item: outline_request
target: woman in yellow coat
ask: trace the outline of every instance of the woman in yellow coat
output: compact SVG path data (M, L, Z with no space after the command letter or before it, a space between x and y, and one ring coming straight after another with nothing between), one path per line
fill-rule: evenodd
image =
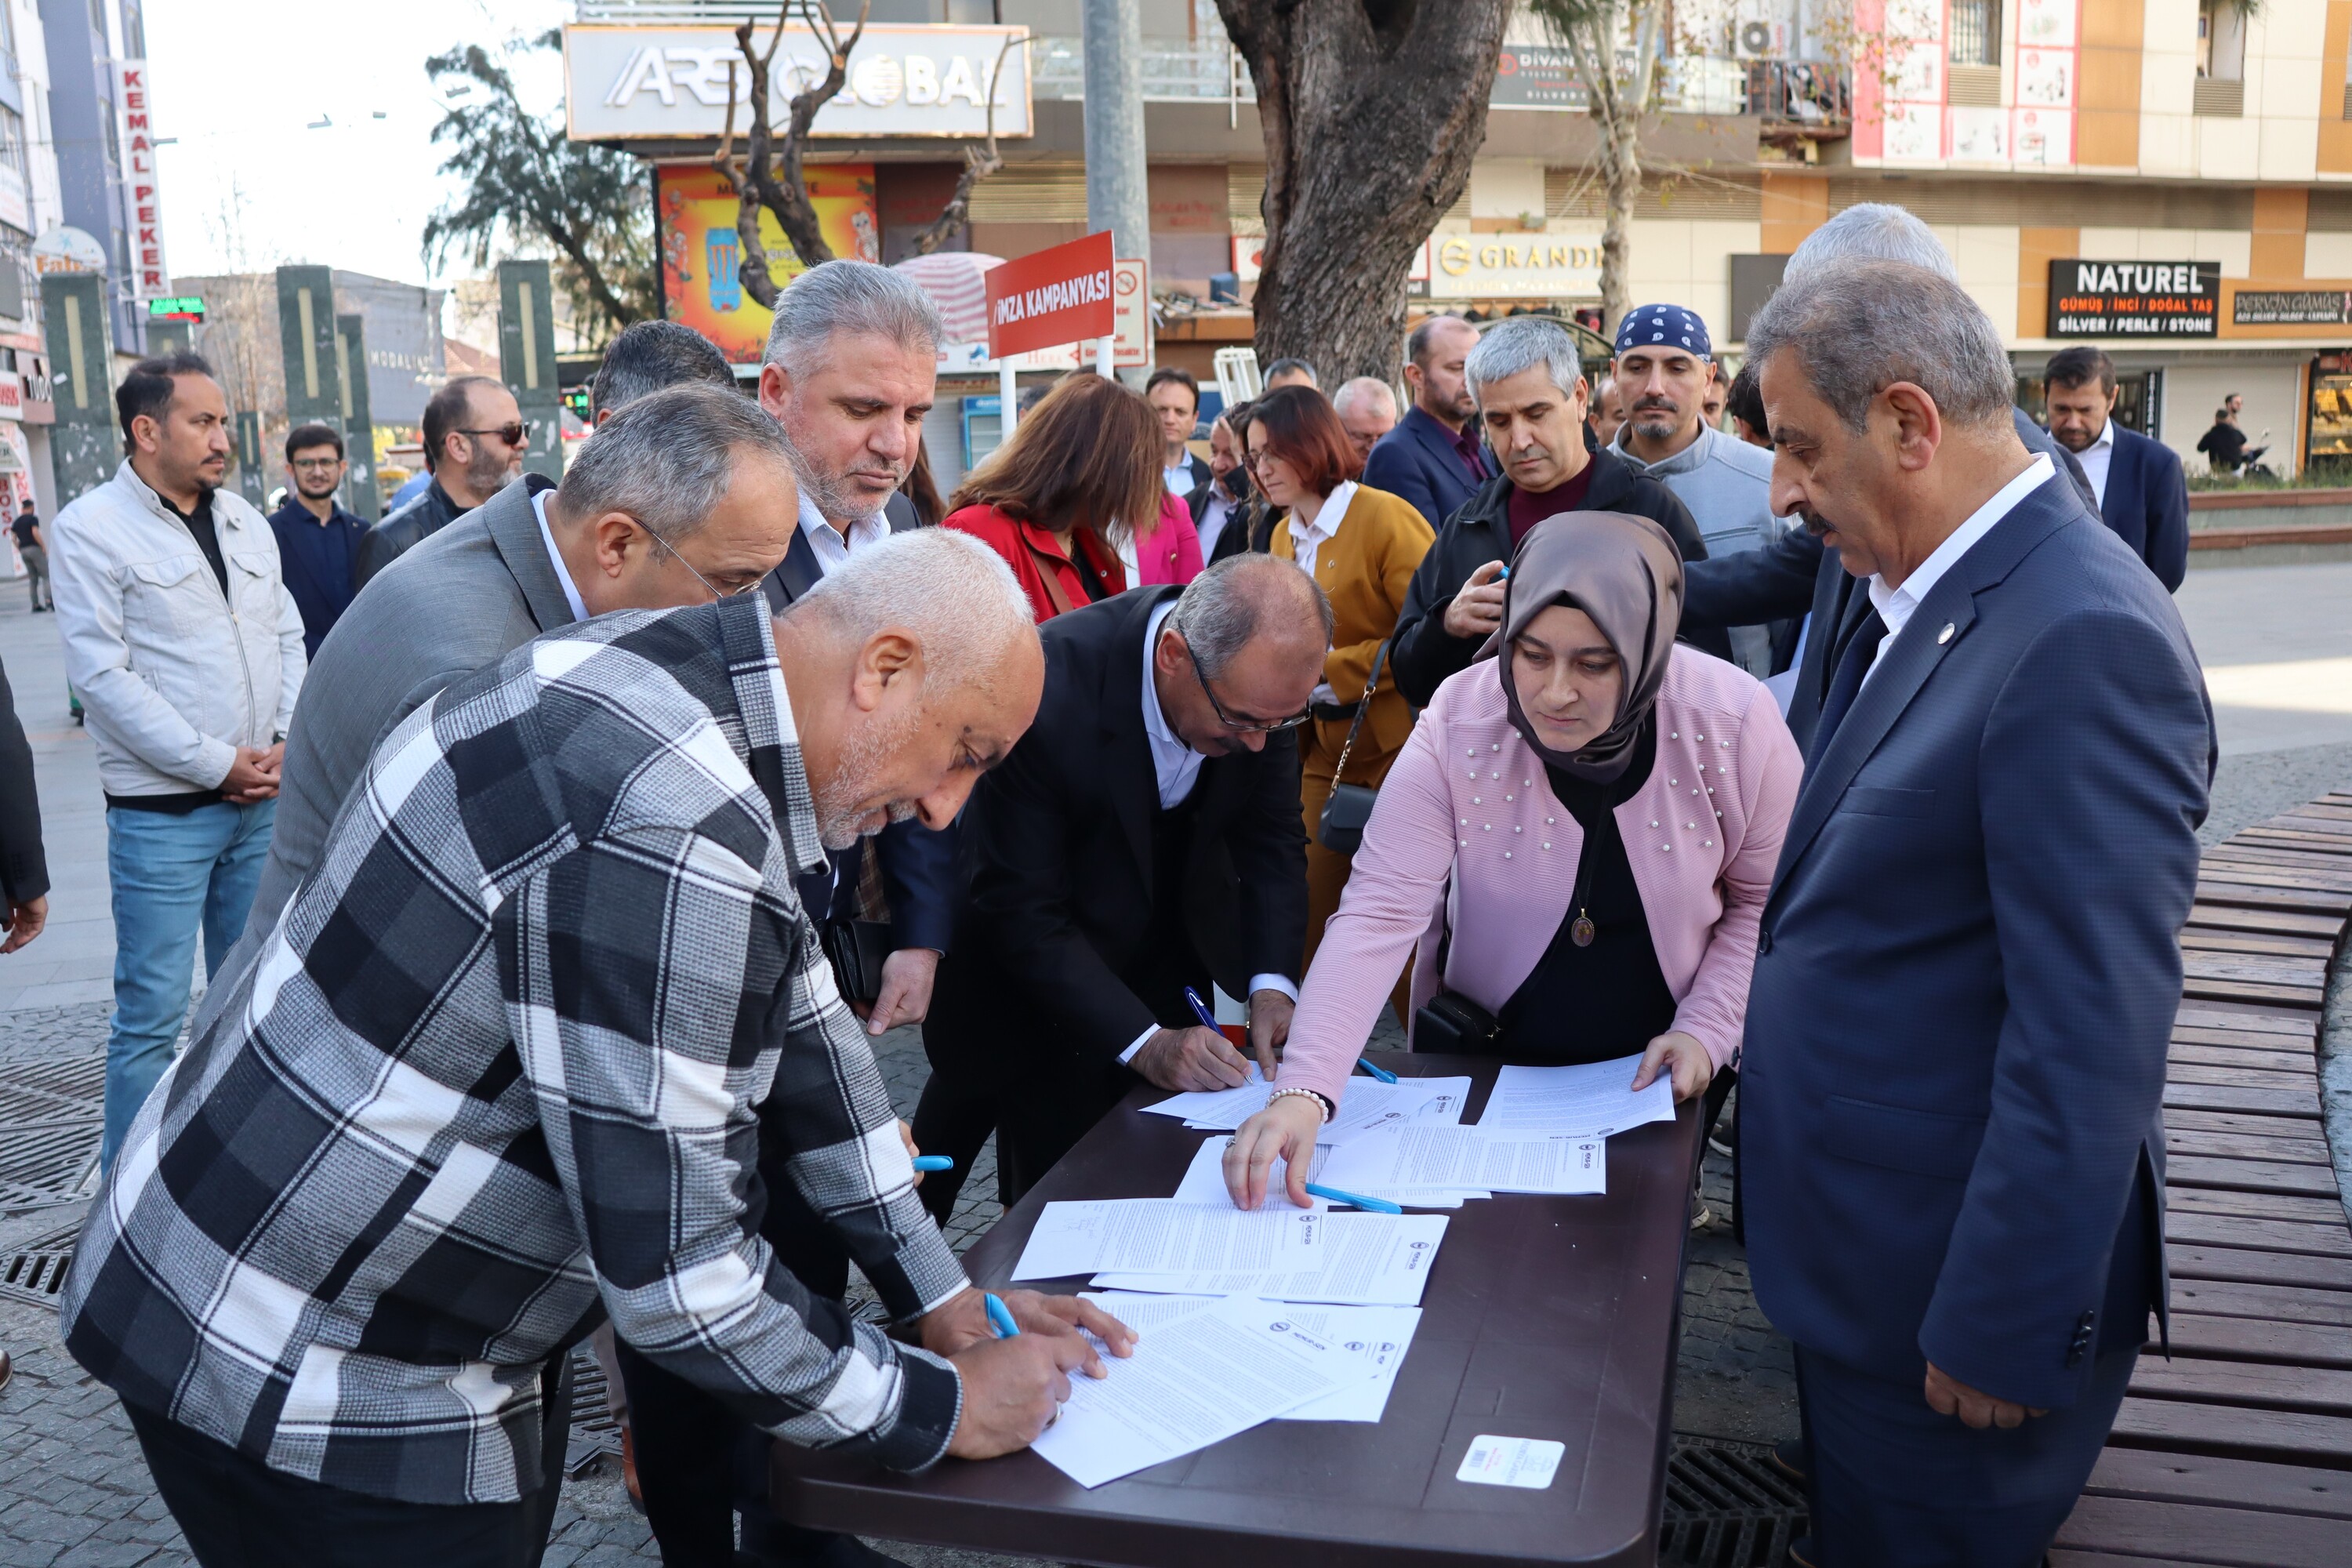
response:
M1249 407L1247 440L1254 476L1269 504L1286 513L1273 523L1271 552L1301 565L1322 586L1333 608L1335 626L1323 684L1314 696L1314 721L1301 736L1303 825L1308 838L1308 920L1304 960L1311 962L1327 920L1338 908L1350 859L1323 847L1316 835L1359 701L1365 698L1377 651L1392 634L1412 577L1433 541L1434 532L1415 507L1398 497L1358 483L1360 461L1332 405L1314 388L1289 385L1267 395ZM1377 787L1412 730L1412 713L1384 662L1340 781Z

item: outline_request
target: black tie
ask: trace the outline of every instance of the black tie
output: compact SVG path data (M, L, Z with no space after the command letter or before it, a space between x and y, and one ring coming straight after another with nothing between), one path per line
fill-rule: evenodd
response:
M1813 738L1811 756L1816 759L1825 753L1835 731L1851 708L1887 633L1886 622L1874 610L1866 611L1848 643L1825 697Z

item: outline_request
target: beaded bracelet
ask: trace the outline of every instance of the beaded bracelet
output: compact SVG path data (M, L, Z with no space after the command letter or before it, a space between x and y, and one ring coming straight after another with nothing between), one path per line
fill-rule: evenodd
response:
M1321 1112L1323 1122L1328 1123L1333 1119L1336 1109L1328 1099L1314 1089L1299 1087L1285 1087L1276 1089L1268 1096L1269 1108L1274 1100L1287 1096L1310 1098L1316 1101Z

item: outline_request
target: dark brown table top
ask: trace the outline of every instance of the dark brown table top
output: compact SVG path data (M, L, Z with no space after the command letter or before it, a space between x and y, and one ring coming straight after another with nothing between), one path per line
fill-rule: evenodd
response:
M1087 1491L1033 1453L975 1463L949 1459L913 1478L776 1444L773 1484L779 1507L807 1527L1097 1564L1300 1568L1300 1564L1484 1568L1512 1561L1646 1565L1654 1563L1698 1115L1693 1103L1672 1123L1654 1123L1610 1139L1604 1197L1498 1196L1444 1212L1451 1221L1423 1298L1423 1316L1380 1424L1270 1422L1201 1451ZM966 1256L974 1281L1001 1289L1047 1201L1171 1195L1204 1133L1136 1109L1165 1096L1141 1088L1099 1124ZM1480 1435L1559 1440L1566 1448L1552 1486L1541 1490L1457 1482L1454 1472ZM1498 1064L1491 1059L1391 1053L1378 1058L1402 1076L1474 1076L1468 1122L1481 1111ZM1082 1278L1023 1285L1064 1294L1085 1288Z

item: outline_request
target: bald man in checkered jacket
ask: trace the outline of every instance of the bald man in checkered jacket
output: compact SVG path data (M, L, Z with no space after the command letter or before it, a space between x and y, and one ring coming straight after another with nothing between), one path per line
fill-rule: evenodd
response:
M563 1353L609 1314L623 1340L781 1438L907 1469L1025 1447L1080 1368L1098 1370L1076 1322L1129 1340L1096 1311L1013 1293L1029 1334L996 1341L958 1262L915 1199L912 1171L864 1033L837 995L793 881L896 814L943 824L1034 715L1043 661L1024 601L997 558L961 536L929 530L866 551L774 622L756 593L684 611L617 614L546 635L422 708L386 737L251 975L150 1097L96 1201L61 1304L70 1352L122 1396L161 1491L204 1564L533 1564L551 1522L564 1446ZM763 1141L874 1284L905 1341L803 1289L760 1238Z

